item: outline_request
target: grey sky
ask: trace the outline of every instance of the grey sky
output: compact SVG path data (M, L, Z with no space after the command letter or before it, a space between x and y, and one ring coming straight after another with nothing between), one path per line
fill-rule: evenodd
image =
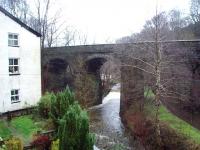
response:
M83 33L83 34L87 34L89 42L91 43L94 41L97 43L104 43L113 41L118 38L129 35L134 32L139 32L142 28L146 20L149 19L155 15L156 0L56 0L56 5L54 5L54 8L58 7L62 9L62 16L64 20L66 20L67 24ZM168 11L175 8L180 10L187 14L189 12L189 8L190 0L157 0L159 7L159 11Z

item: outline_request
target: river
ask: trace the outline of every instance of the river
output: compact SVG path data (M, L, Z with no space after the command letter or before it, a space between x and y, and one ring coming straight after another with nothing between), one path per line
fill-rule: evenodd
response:
M102 149L109 150L113 150L117 149L116 147L118 147L118 149L119 150L123 149L124 150L139 150L141 149L137 141L130 137L126 132L120 117L119 115L120 105L120 86L121 85L117 84L112 89L110 93L103 99L103 103L99 105L92 107L89 109L90 121L90 128L91 132L95 133L96 137L96 145L99 149L104 150ZM122 148L120 149L119 148L120 146Z

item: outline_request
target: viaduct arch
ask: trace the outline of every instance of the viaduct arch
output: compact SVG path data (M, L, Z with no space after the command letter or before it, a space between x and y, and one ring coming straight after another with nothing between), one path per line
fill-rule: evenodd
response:
M96 76L96 80L100 80L99 71L101 65L110 59L117 59L120 61L121 79L121 91L120 112L122 116L130 106L134 104L134 109L140 109L144 99L144 86L152 86L154 83L154 77L151 69L153 56L152 55L155 44L154 42L145 42L141 43L117 44L88 45L82 46L55 47L42 49L42 61L43 91L56 91L61 90L66 87L66 85L73 87L74 77L73 75L79 72L77 65L78 63L78 57L80 57L87 67L84 69ZM166 70L163 76L171 79L170 83L178 83L169 86L169 89L181 91L186 87L178 81L188 80L187 86L189 93L187 93L188 98L196 101L200 105L200 41L168 41L166 42L160 42L163 49L163 60L166 61L170 59L170 70ZM102 90L99 83L97 90L99 95L94 104L102 103ZM194 82L194 80L198 80L198 82Z

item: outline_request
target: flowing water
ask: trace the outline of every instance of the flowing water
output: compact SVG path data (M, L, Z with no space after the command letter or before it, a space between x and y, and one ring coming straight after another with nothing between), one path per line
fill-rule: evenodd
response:
M89 109L90 119L90 129L96 136L96 146L100 149L110 150L113 149L113 150L118 148L115 147L120 147L124 150L139 150L141 149L137 141L133 140L125 131L125 129L121 121L121 119L119 115L120 103L120 87L118 83L117 85L113 87L110 93L103 99L103 103L100 105L92 107Z

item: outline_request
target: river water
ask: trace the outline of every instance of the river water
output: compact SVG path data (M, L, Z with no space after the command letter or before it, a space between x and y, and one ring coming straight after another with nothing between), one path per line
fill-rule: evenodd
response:
M126 132L124 127L121 121L121 119L119 115L120 105L120 86L121 85L117 84L112 89L110 93L103 99L103 103L100 105L95 106L90 108L89 110L90 120L90 128L91 132L95 133L96 137L96 145L99 149L104 150L102 149L109 150L113 149L117 149L113 147L120 147L124 150L139 150L141 149L137 141L133 140Z

